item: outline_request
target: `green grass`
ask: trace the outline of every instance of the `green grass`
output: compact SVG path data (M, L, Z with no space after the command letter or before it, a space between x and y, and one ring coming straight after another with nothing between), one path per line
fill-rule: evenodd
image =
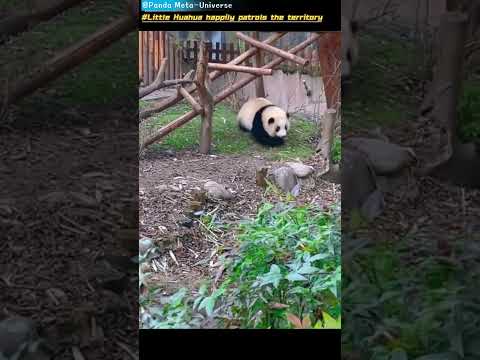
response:
M137 33L134 31L111 46L53 82L55 93L48 93L49 97L66 105L77 104L85 104L104 105L119 99L131 102L132 108L136 106L138 75L138 46ZM49 21L38 24L32 30L21 34L14 39L13 43L8 45L11 50L2 52L0 63L11 63L8 68L9 73L13 74L12 81L18 76L23 75L52 57L55 52L77 43L82 39L114 19L126 14L126 3L113 0L105 0L92 3L87 2L69 10Z
M479 250L466 249L466 239L459 239L455 244L455 260L431 256L427 256L415 262L405 261L414 248L418 249L418 239L406 239L392 243L378 243L350 238L355 244L344 244L342 255L349 259L342 272L343 305L344 315L348 320L342 328L342 352L362 353L362 358L379 360L402 359L437 359L478 359L480 355L478 340L480 322L478 318L478 282L480 278L478 267L473 266ZM389 336L378 336L380 330Z
M465 83L463 95L460 100L459 111L459 120L458 133L462 142L480 141L480 88L478 80L476 81L470 80Z
M318 129L315 123L300 119L293 119L286 144L276 148L269 148L256 143L251 136L238 128L236 121L236 113L224 104L220 104L215 107L213 118L213 153L220 154L256 154L261 153L270 159L276 160L283 159L307 158L314 154L314 146L311 142L317 134ZM200 128L200 117L197 117L187 124L168 135L160 144L156 144L151 147L158 150L171 149L179 151L189 149L196 149L198 145ZM180 105L171 108L152 119L148 120L147 132L160 127L172 121L190 110L187 105ZM140 102L140 108L147 106L145 102Z
M352 83L349 91L342 103L342 116L344 131L359 128L363 129L377 126L388 127L410 119L412 106L412 93L407 84L405 73L411 70L412 60L416 50L412 45L404 41L390 39L378 34L373 35L363 33L360 38L360 58L352 74Z

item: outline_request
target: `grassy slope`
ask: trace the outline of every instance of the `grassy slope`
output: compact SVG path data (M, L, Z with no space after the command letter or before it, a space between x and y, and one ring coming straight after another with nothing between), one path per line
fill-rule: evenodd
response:
M306 158L314 154L314 145L310 142L317 134L317 128L315 123L309 122L302 119L293 119L291 128L286 145L276 148L268 148L255 143L251 136L241 131L236 124L236 114L225 104L216 105L213 120L213 152L219 154L248 154L263 153L267 158L276 159ZM198 140L200 128L200 118L198 117L186 125L176 130L164 139L161 143L153 145L153 149L167 149L182 150L196 148L198 145ZM149 131L153 128L158 128L177 118L190 110L189 106L185 105L178 105L162 113L153 119L150 119L148 125ZM140 107L145 106L145 102L141 102Z
M130 102L135 106L135 99L137 79L137 36L134 32L127 36L85 63L58 79L53 84L55 91L46 92L52 100L66 104L90 104L101 105L111 103L113 99L124 99ZM114 19L125 14L126 9L123 3L119 6L118 1L112 0L87 2L81 6L75 7L58 16L51 21L41 23L34 27L33 31L23 33L7 45L10 51L3 52L0 58L0 63L10 63L7 71L11 74L23 75L51 57L57 51L77 42ZM35 101L35 97L26 101ZM20 9L24 2L19 2Z
M477 359L480 353L477 343L478 321L461 321L458 313L465 319L473 319L474 310L464 308L457 310L457 301L479 303L473 279L478 279L477 272L464 273L470 266L438 260L428 256L415 262L404 260L405 254L409 254L412 248L418 247L417 240L406 237L402 242L396 243L365 241L368 246L356 245L354 250L342 249L342 255L349 259L343 268L342 281L344 317L349 319L342 330L342 352L347 354L351 351L362 358L379 360L402 359L414 359L422 355L433 354L427 359L457 359L455 352L467 352L465 359ZM362 57L353 79L355 85L363 90L352 93L343 103L343 130L381 126L385 127L398 125L402 121L414 121L418 103L401 74L416 77L413 65L416 57L412 46L400 40L392 41L380 34L361 36ZM480 127L478 117L480 110L480 89L478 82L470 79L465 84L460 110L460 131L467 138ZM455 262L461 260L468 264L468 256L463 247L464 240L459 238L458 243L451 244L456 248ZM388 338L377 337L380 331L394 335Z

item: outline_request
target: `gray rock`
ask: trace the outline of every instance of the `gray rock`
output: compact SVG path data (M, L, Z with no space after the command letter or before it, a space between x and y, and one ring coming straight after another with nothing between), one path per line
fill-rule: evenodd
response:
M273 171L273 179L276 184L280 189L286 193L292 192L298 182L297 176L295 174L294 170L290 167L281 167Z
M223 200L228 200L232 198L233 198L233 196L224 186L213 181L209 181L204 184L204 188L207 193L207 197L214 199Z
M294 170L295 174L298 178L303 178L307 177L312 174L314 170L312 166L309 166L299 162L287 162L286 164Z
M153 240L149 238L145 237L139 240L139 251L140 255L143 255L154 246Z
M6 358L10 358L14 354L20 351L37 337L35 322L30 319L22 317L10 317L0 321L0 354L3 354Z
M348 139L344 145L358 150L367 156L376 174L381 175L385 175L395 173L413 164L416 159L416 156L412 149L389 143L383 141L378 139L364 138L357 137Z
M383 211L385 206L383 193L377 189L370 194L364 202L360 210L362 215L368 220L370 221L374 219L380 215Z
M343 159L341 172L342 182L342 208L347 210L360 209L371 193L377 189L376 177L367 158L361 153L351 149L345 148L343 154Z

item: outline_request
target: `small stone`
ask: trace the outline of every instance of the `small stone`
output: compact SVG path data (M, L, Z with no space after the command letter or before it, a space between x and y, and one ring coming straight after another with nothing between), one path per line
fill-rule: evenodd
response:
M207 196L210 198L217 199L223 200L221 199L227 200L232 198L233 196L224 186L213 181L209 181L204 184L204 188L207 192Z
M154 246L153 240L149 238L145 237L139 240L139 251L140 255L143 255Z
M292 168L298 178L303 178L307 177L312 174L314 170L313 167L297 162L288 162L285 164Z
M169 186L165 185L161 184L163 185L159 185L154 188L160 193L162 193L166 191L167 189L168 191L168 187Z
M292 192L298 182L297 178L294 171L291 167L281 167L273 171L273 178L278 187L286 193Z
M30 319L22 317L9 317L0 322L0 354L3 354L6 358L10 359L12 355L18 352L24 344L27 344L33 341L36 337L35 322Z

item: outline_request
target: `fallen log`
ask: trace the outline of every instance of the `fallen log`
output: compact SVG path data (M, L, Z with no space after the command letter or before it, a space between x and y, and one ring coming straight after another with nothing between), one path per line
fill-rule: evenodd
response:
M144 139L139 150L141 151L146 147L156 142L174 130L180 127L194 118L199 114L197 111L193 110L176 119ZM214 99L214 106L235 92L257 78L257 75L252 74L236 82L212 98ZM314 34L308 39L289 50L288 53L294 54L302 50L319 39L323 34ZM280 57L266 64L261 68L269 69L279 65L286 59Z

